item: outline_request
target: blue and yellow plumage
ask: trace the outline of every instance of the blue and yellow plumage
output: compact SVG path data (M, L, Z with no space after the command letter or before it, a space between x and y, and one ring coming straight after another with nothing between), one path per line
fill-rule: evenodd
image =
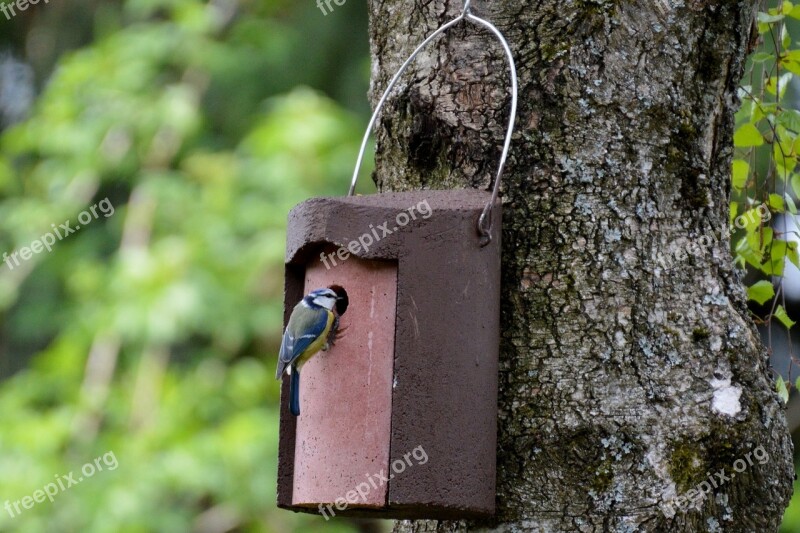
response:
M282 376L288 369L290 373L290 411L294 416L298 416L300 411L299 399L300 367L320 350L327 350L329 343L329 337L336 321L336 316L333 310L340 297L331 289L325 288L313 291L306 296L297 304L293 310L283 336L276 374L276 379L280 380Z

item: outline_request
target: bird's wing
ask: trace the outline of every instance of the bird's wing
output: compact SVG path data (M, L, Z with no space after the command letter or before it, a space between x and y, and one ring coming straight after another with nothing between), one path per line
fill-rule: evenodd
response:
M280 379L286 367L302 354L308 346L324 332L328 322L330 312L323 308L309 309L304 313L292 313L284 335L280 351L276 379Z

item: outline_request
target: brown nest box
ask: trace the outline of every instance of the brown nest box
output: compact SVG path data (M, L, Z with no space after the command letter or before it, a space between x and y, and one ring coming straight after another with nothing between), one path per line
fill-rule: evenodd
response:
M492 241L481 248L475 223L492 196L487 191L463 190L459 191L428 191L311 199L295 207L289 214L285 278L285 322L301 297L315 288L340 285L348 294L349 306L341 319L342 336L330 350L315 355L303 368L300 417L289 414L287 377L282 388L278 477L278 505L283 508L322 515L446 519L477 518L495 513L496 439L500 298L500 202L493 207Z

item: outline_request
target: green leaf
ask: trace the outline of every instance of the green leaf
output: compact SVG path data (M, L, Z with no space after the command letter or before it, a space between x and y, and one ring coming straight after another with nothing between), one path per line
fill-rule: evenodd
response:
M767 61L774 58L773 54L765 52L759 52L750 56L750 59L755 63L759 63Z
M796 75L800 75L800 64L796 61L781 61L781 65L783 68Z
M789 398L788 391L786 384L782 376L778 376L776 384L776 390L782 400L787 403Z
M778 305L773 316L779 320L787 329L791 329L790 328L797 323L790 319L786 311L782 305Z
M734 159L732 166L732 183L733 187L740 190L744 188L748 178L750 169L749 163L741 159Z
M766 24L769 24L783 20L785 16L784 14L770 14L762 12L758 12L758 22Z
M741 222L744 221L745 236L746 242L737 252L742 253L753 266L764 271L767 275L772 273L771 262L771 258L762 265L762 258L765 254L765 251L770 250L774 231L769 227L759 227L760 221L753 218L750 214L753 210L749 210L737 218L736 225L737 228L741 226Z
M787 254L787 241L780 239L773 239L769 248L770 253L768 261L762 266L762 271L768 275L782 276L784 272L785 262L785 258Z
M745 123L734 133L734 145L737 147L746 147L761 146L764 142L763 137L755 125L749 123Z
M748 234L752 234L762 240L765 246L769 244L772 240L773 230L768 226L764 226L766 216L769 211L765 209L765 216L762 218L761 206L746 210L735 222L737 227L744 227ZM762 235L756 235L760 231Z
M774 103L759 101L759 107L767 114L775 114L778 110L778 103Z
M768 206L775 212L781 213L785 212L785 206L783 197L777 194L771 193L769 196Z
M796 19L800 19L800 5L798 5L793 7L793 9L789 12L785 14L789 16Z
M786 183L791 173L791 169L795 168L797 164L796 156L792 155L792 140L788 139L788 131L784 128L778 125L779 136L774 138L773 147L773 156L772 160L775 167L776 175L780 178L782 182Z
M791 214L796 215L798 211L795 203L791 196L791 195L788 194L784 196L784 198L787 210L791 213Z
M786 257L797 267L800 268L800 255L798 255L798 243L795 241L791 241L787 243Z
M770 77L765 85L765 89L772 95L777 95L778 99L782 99L785 92L793 76L791 72L783 74L779 77L774 76Z
M798 377L795 383L795 388L798 390L800 390L800 377Z
M762 305L773 297L775 293L772 283L766 280L761 280L747 288L748 299L756 301L760 305Z
M792 109L785 109L780 112L776 118L776 123L782 125L788 130L790 130L796 133L800 132L800 111Z
M739 206L738 202L732 201L730 203L729 222L729 226L731 226L732 227L735 219L738 214L738 206ZM733 227L732 229L731 227L731 232L733 229Z
M780 60L780 64L782 67L796 75L798 75L798 71L800 71L800 49L797 49L788 51L781 55Z
M754 101L751 106L751 110L750 117L745 121L753 123L754 125L760 122L768 113L764 108L764 106Z
M738 240L735 247L736 255L735 259L737 263L743 269L747 264L755 268L761 268L761 252L751 247L747 238L743 237Z

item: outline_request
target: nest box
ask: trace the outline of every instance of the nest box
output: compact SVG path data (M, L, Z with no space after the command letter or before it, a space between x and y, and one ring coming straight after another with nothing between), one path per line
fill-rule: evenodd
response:
M495 203L491 243L481 248L475 223L492 195L486 191L464 190L460 191L426 191L312 199L295 207L289 215L285 276L285 322L295 304L312 289L339 284L346 292L350 304L341 319L342 337L329 350L315 355L303 368L300 417L291 416L288 406L288 376L282 385L277 504L282 508L325 515L447 519L473 518L494 514L495 500L497 401L500 299L500 202Z

